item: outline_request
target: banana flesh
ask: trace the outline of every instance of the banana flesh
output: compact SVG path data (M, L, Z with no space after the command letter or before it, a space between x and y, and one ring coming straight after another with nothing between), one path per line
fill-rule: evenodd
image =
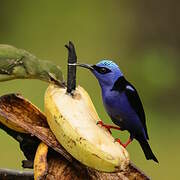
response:
M114 138L104 129L95 124L100 120L95 109L91 100L88 94L82 87L78 86L73 96L66 94L66 88L60 88L55 85L50 85L47 90L45 94L45 113L47 117L48 124L59 142L71 155L82 163L90 167L101 171L108 172L113 172L125 169L129 163L129 155L127 151L118 143L114 142Z

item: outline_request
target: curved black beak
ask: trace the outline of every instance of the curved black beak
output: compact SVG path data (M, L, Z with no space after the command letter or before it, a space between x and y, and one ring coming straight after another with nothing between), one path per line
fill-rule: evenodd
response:
M93 65L88 64L84 64L76 63L76 66L78 66L89 69L90 70L94 70Z

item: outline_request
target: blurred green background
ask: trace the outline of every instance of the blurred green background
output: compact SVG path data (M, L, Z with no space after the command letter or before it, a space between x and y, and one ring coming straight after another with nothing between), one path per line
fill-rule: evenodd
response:
M180 133L179 129L180 123L179 119L180 81L178 72L180 65L179 57L180 41L180 26L179 21L180 13L179 8L180 2L175 0L171 1L145 1L141 0L135 1L127 1L115 0L111 1L103 0L95 1L71 0L67 1L63 0L60 1L56 0L52 1L42 0L37 1L33 0L29 1L20 0L16 1L4 0L0 0L0 44L9 44L29 51L42 59L50 60L61 66L64 75L66 78L66 71L67 51L63 46L71 39L75 44L79 61L89 63L95 63L104 58L109 58L114 60L121 68L128 80L134 84L138 90L143 102L147 118L147 123L150 139L150 144L160 163L158 164L146 160L138 143L135 141L127 148L131 156L131 160L139 167L147 173L153 179L180 179L179 168L180 155L179 157L180 145L179 137ZM1 82L0 95L14 92L19 92L43 110L43 99L44 93L48 85L37 80L16 80L2 83ZM0 129L0 167L21 169L21 161L24 157L20 151L17 143L13 140ZM110 121L104 110L101 99L100 89L96 80L89 72L82 69L78 69L78 83L88 91L92 98L100 117L106 122ZM113 132L115 137L121 137L124 141L129 136L127 132Z

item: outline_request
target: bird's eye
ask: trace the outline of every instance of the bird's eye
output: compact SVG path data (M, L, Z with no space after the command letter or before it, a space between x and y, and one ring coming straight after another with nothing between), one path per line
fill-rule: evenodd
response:
M101 74L105 74L111 72L111 70L105 67L101 67L94 65L92 66L94 70Z
M103 67L101 68L100 69L100 73L105 74L107 71L107 69Z

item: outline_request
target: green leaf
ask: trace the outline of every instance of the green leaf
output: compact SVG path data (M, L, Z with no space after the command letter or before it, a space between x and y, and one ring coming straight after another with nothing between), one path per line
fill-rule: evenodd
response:
M58 85L63 86L64 86L64 82L63 77L61 70L59 66L57 66L49 61L41 60L37 58L37 57L26 51L21 49L18 49L12 46L8 45L0 45L0 82L15 79L39 79L50 83L52 82Z

